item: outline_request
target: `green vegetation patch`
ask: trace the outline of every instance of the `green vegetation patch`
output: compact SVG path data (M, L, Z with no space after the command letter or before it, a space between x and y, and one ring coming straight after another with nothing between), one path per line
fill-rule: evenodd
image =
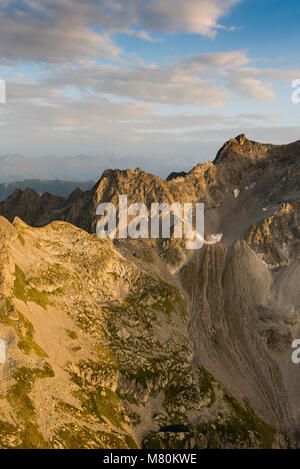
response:
M38 427L36 420L36 411L34 404L29 395L33 388L36 379L54 377L54 373L49 364L46 363L43 368L39 369L39 368L30 369L23 366L17 369L14 374L15 384L11 387L6 396L7 400L10 404L15 413L20 430L18 436L21 442L17 446L13 446L17 449L49 448L49 443L45 440Z
M67 334L71 340L77 340L78 338L78 336L76 332L75 331L67 330L66 331Z
M138 447L130 436L112 432L99 431L91 429L85 425L80 425L74 423L70 424L65 424L55 431L55 440L63 447L67 449L84 449L89 448L108 449L106 448L115 449L134 449Z
M18 233L18 238L22 245L23 246L25 246L25 240L22 234L20 233Z
M275 438L275 431L268 425L257 417L250 407L242 407L233 396L226 393L224 397L230 411L230 419L222 417L210 422L201 424L196 427L195 431L198 436L204 435L207 439L210 448L222 448L226 447L241 448L254 448L258 447L262 449L271 449Z
M6 299L6 311L4 307L0 311L0 323L4 324L13 328L19 339L18 346L25 354L29 355L33 351L37 355L46 359L47 355L41 348L33 339L34 333L34 327L30 321L20 312L16 310L13 304L10 300ZM8 313L13 313L16 318L12 319Z
M189 447L189 441L194 435L188 432L184 433L162 432L150 432L145 438L142 443L142 448L147 449L184 449Z
M49 305L48 297L46 293L38 290L35 288L31 288L27 280L24 273L20 267L16 265L15 268L15 272L14 293L15 297L26 303L29 301L36 303L44 309Z
M147 309L151 308L152 309L166 314L169 319L173 311L179 311L184 320L187 316L186 309L184 301L180 295L178 290L172 285L153 276L147 275L136 279L133 292L125 300L131 305L140 309L142 308Z
M101 363L96 363L89 361L80 363L78 373L70 372L72 380L78 385L79 389L73 393L74 397L81 401L82 409L82 415L87 418L90 416L102 423L108 422L108 423L124 432L123 426L125 422L125 411L122 405L119 395L115 392L98 384L98 378L108 370L104 370ZM83 377L86 373L90 376L88 380Z
M213 377L206 369L201 366L198 367L198 372L199 386L202 397L210 396L210 406L215 402L216 398L216 397L213 384L215 381Z

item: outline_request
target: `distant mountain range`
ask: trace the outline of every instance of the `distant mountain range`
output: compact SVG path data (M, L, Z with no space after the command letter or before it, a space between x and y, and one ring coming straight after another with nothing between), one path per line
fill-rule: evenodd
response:
M155 173L164 178L173 171L182 171L182 162L176 160L176 158L168 159L160 159L155 165L153 159L149 159L133 156L129 156L119 157L107 154L90 156L86 155L80 155L69 157L58 157L52 156L38 157L34 158L18 154L1 156L0 159L0 183L20 181L31 179L56 180L54 179L77 181L85 181L99 179L104 171L109 168L132 169L139 167L148 172L152 172L156 168Z
M34 158L17 154L0 156L0 201L4 201L9 197L18 189L25 190L29 188L42 195L48 192L53 195L67 198L75 189L79 188L84 191L89 191L107 168L132 169L140 167L151 173L151 166L154 162L132 156L122 158L111 155L97 155L93 156L81 155L70 157L40 157ZM175 169L181 169L176 167L176 161L171 160L158 163L157 171L158 175L162 177L168 176L168 180L181 175L183 176L188 174L182 171L176 172L171 172L174 168L173 164L175 164Z
M7 182L0 184L0 200L2 201L7 199L18 189L25 190L29 188L33 189L40 195L47 193L47 192L56 196L67 197L76 189L79 188L84 191L88 190L92 188L96 181L92 180L88 181L77 181L57 180L27 179L28 180L13 182Z

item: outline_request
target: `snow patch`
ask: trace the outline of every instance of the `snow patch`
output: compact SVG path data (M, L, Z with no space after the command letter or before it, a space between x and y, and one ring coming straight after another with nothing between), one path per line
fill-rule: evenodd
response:
M223 234L221 233L217 233L219 234L211 234L210 233L209 240L204 240L205 244L212 245L216 244L220 242L221 242L222 238L223 238Z

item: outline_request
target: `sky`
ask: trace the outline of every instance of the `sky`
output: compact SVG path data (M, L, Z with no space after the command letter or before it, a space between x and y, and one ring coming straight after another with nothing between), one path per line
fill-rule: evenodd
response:
M159 174L166 165L178 170L187 170L197 163L214 159L217 150L226 140L245 132L248 138L264 142L285 143L299 139L300 104L292 103L292 82L300 78L299 24L300 14L300 0L15 0L0 0L0 79L6 82L6 104L0 104L0 155L17 153L34 157L43 156L106 155L123 159L124 163L145 160L147 167Z

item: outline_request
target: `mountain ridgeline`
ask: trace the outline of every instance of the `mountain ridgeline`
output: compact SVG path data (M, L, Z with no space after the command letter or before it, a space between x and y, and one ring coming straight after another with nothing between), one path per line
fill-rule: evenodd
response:
M7 200L0 202L0 262L1 266L0 337L6 344L6 362L0 365L0 448L285 448L299 445L300 419L300 375L298 367L291 360L293 339L300 337L300 141L287 145L268 145L250 141L241 135L225 143L213 161L198 165L187 173L173 173L165 180L141 170L107 170L90 190L76 189L66 198L47 193L42 195L30 188L15 191ZM96 209L100 202L113 202L117 208L120 193L128 195L128 203L143 202L150 208L151 203L200 202L205 203L205 237L222 232L222 242L194 251L186 250L183 241L176 239L101 240L95 235Z

